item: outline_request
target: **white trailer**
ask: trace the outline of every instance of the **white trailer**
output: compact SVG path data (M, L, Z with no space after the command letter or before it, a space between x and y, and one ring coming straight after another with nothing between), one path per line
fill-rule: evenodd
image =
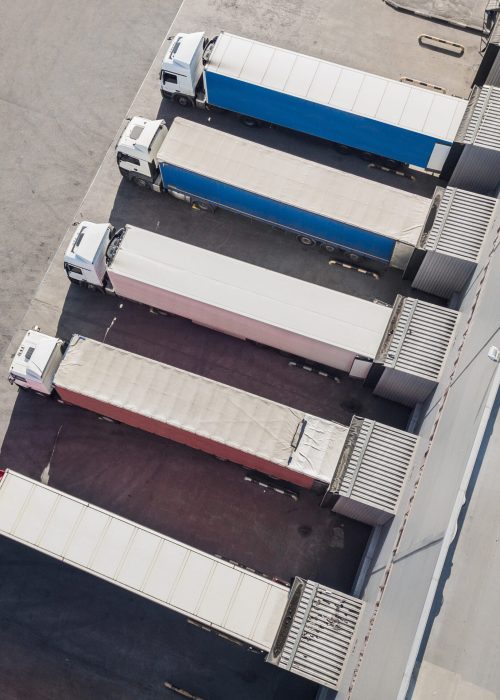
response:
M134 593L181 614L206 629L268 654L267 661L335 690L353 641L364 603L357 599L313 582L296 578L291 590L281 583L201 551L10 470L0 471L0 534Z
M182 316L197 323L240 338L253 340L317 364L347 372L353 377L368 379L375 390L382 379L387 397L411 405L425 399L437 382L446 353L454 334L457 312L418 300L398 297L392 309L384 305L360 299L262 268L131 226L115 233L111 225L81 222L65 253L65 269L72 282L101 289L166 312ZM390 387L384 375L391 373Z
M82 222L77 228L65 254L65 267L70 281L86 286L97 287L157 309L185 317L197 323L240 338L256 341L298 357L362 377L366 376L371 360L375 357L391 315L391 308L363 300L131 226L114 233L111 225Z

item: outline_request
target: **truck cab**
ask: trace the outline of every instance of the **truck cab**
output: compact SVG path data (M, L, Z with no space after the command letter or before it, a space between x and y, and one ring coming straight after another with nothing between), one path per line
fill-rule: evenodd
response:
M136 184L154 189L161 190L159 171L157 160L158 151L162 144L168 128L163 120L150 120L140 117L133 117L125 127L116 146L117 161L121 174Z
M116 229L110 224L97 224L83 220L77 227L64 256L64 267L71 282L82 286L93 288L102 288L105 282L106 274L106 254L108 246L114 235Z
M35 329L27 332L14 358L9 371L8 379L11 384L15 384L25 389L30 389L44 395L51 395L53 388L53 379L62 359L66 345L62 340L44 334Z
M197 86L203 73L203 54L208 41L202 31L188 34L180 33L175 36L170 44L162 62L159 78L160 82L160 89L163 97L173 99L183 106L194 106Z

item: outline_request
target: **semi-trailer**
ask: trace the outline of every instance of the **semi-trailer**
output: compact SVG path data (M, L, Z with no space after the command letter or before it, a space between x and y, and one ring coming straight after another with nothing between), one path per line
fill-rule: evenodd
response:
M182 106L215 107L241 114L249 123L256 120L288 128L391 159L440 172L448 154L467 106L467 101L450 95L357 70L224 32L210 40L202 32L177 34L170 43L162 63L160 74L160 89L164 97L174 99Z
M305 245L320 242L330 250L337 248L374 259L403 270L419 240L429 212L431 199L311 161L181 118L175 118L169 130L163 120L149 120L135 116L125 127L116 146L117 161L122 175L136 184L169 194L203 209L223 208L264 222L292 233Z
M358 622L363 610L363 601L312 581L296 577L290 586L204 552L10 470L0 470L0 534L183 615L195 624L265 654L267 662L335 690L355 638Z
M72 282L100 289L165 312L174 314L233 336L254 341L316 364L346 372L352 377L368 380L376 392L410 406L425 399L435 385L454 332L458 312L420 300L398 297L392 307L348 295L234 259L132 226L116 231L111 225L82 222L77 227L65 255L65 271Z
M31 329L26 335L13 361L9 375L11 383L44 395L54 394L59 400L94 412L113 420L165 437L278 479L325 494L329 490L328 506L335 504L335 496L347 482L358 480L358 489L369 473L372 465L360 459L355 478L345 470L353 450L359 455L375 451L383 444L376 436L379 424L358 418L348 427L177 368L77 335L67 345L61 340ZM371 503L370 525L386 520L393 516L408 464L403 470L401 460L394 457L398 441L416 438L401 431L382 425L394 446L392 458L384 460L377 492L377 475L373 473L369 491L354 493L353 499ZM339 485L333 489L332 481Z
M82 222L76 229L65 255L66 272L71 281L107 291L168 313L173 313L227 334L257 342L307 360L348 372L355 376L365 376L367 369L356 358L374 358L391 314L391 308L347 295L132 226L115 232L111 225Z

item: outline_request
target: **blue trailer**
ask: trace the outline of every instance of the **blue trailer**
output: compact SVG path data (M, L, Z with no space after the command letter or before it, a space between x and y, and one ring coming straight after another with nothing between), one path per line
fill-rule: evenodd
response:
M161 93L183 105L215 106L258 120L272 123L391 159L436 171L440 171L448 154L467 106L466 100L346 67L223 32L209 42L201 31L194 34L177 34L165 55L160 73Z
M121 171L132 179L147 178L152 187L205 208L221 207L271 224L296 234L303 243L320 242L332 248L340 248L404 269L417 244L429 211L430 199L310 161L177 117L168 131L163 122L151 122L135 117L126 128L117 147ZM139 168L132 162L137 160L142 164Z

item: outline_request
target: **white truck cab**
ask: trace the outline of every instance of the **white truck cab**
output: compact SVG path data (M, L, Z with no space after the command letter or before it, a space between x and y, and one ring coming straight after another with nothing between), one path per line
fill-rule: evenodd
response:
M203 58L205 49L209 43L203 31L189 34L179 33L173 38L163 59L159 76L161 93L166 98L174 99L182 106L194 106L197 88L203 73Z
M137 184L157 189L154 185L158 184L159 176L158 164L156 158L168 130L164 120L150 120L140 117L133 117L124 129L116 146L116 153L117 161L121 174Z
M66 345L62 340L44 334L35 329L27 332L14 358L9 371L8 379L11 384L16 384L20 387L33 390L41 394L50 395L53 389L53 379L62 359Z
M116 229L110 224L97 224L83 220L77 227L64 256L64 267L71 282L88 287L103 287L106 271L106 255L108 246L114 235Z

